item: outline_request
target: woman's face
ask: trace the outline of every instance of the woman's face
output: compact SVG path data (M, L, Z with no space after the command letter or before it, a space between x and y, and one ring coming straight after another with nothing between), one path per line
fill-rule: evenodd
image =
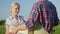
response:
M12 14L17 15L18 15L20 8L18 5L16 5L11 8Z

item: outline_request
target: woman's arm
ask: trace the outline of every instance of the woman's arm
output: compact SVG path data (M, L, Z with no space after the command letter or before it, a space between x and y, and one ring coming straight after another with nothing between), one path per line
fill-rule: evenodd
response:
M9 26L6 25L6 34L9 34Z

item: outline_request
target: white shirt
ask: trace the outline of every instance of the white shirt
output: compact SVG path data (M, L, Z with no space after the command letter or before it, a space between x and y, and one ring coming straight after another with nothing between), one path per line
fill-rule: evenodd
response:
M9 16L6 20L6 23L5 23L8 27L9 25L9 32L12 32L12 28L16 26L11 24L14 23L17 21L17 19L12 17L13 16ZM24 20L22 16L18 16L18 21L17 23L21 25L23 24L25 20Z
M9 26L12 25L12 22L17 21L16 19L11 16L10 16L6 19L6 23L5 24ZM23 24L25 20L24 19L22 16L18 16L18 22L19 24Z

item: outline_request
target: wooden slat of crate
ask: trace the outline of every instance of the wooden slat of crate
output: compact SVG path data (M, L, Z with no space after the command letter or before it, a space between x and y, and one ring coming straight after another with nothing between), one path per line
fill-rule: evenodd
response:
M28 30L21 30L16 33L18 34L28 34Z
M35 29L34 34L48 34L50 33L46 32L43 28L39 30L36 30Z
M34 30L28 30L28 34L34 34Z

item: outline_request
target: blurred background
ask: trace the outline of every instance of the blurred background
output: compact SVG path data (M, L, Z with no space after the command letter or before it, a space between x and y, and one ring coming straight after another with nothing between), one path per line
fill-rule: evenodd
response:
M14 2L18 2L19 3L21 7L20 6L20 11L19 15L21 15L25 17L23 18L28 18L32 8L34 3L38 1L39 0L0 0L0 34L5 34L5 26L6 18L10 15L11 15L10 9L9 9L11 4ZM60 3L59 5L60 1L60 0L48 0L50 1L54 4L57 10L58 17L60 20ZM60 34L60 21L59 19L58 25L54 27L53 26L53 30L56 30L51 32L53 33L51 34Z

